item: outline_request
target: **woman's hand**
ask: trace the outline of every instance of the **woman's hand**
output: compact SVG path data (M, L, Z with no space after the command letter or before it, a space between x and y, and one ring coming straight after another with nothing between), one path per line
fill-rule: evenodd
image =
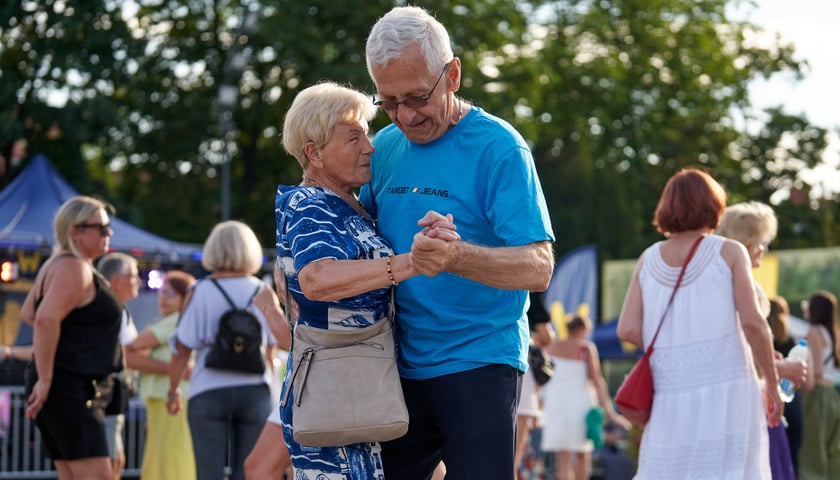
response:
M457 227L454 223L454 218L452 214L443 215L437 212L429 210L418 222L418 226L424 227L422 233L431 238L439 238L448 241L457 241L461 239L460 235L456 231Z
M178 392L168 392L167 395L166 406L167 410L170 414L175 415L179 413L181 408L180 405L180 396Z
M775 362L780 378L787 378L793 382L797 389L801 388L807 380L808 374L808 365L804 362L798 362L787 360L777 360Z
M39 379L35 384L30 395L27 399L28 406L25 411L26 417L34 420L43 407L48 397L50 388L50 384Z
M632 423L622 415L612 410L609 415L610 420L614 423L622 427L625 431L629 431L632 426Z
M765 386L764 390L765 410L766 413L768 426L773 427L779 424L783 413L783 403L780 397L778 388L774 385Z

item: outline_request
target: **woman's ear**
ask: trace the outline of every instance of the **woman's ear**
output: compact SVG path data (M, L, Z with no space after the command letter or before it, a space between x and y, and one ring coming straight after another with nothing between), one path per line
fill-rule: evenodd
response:
M304 153L307 157L310 163L315 166L319 168L323 166L320 154L320 150L311 140L304 145Z

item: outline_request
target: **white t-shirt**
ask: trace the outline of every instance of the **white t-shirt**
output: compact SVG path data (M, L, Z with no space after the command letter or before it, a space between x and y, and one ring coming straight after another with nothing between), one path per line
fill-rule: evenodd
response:
M266 369L262 375L224 370L205 367L206 358L215 340L221 315L231 307L218 289L209 281L201 280L194 285L192 297L181 316L174 335L170 339L169 343L174 353L176 341L190 349L195 351L195 363L191 373L188 399L208 390L264 383L271 386L273 370L266 360ZM244 307L260 284L260 280L252 276L218 278L217 281L238 307ZM276 341L270 330L262 312L251 304L249 308L260 321L263 333L263 346L276 345Z
M124 309L123 312L119 337L120 345L130 345L138 336L138 331L132 318L128 311Z

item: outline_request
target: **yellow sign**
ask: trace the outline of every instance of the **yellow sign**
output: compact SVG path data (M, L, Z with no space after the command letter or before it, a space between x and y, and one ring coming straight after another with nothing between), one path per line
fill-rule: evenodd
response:
M27 255L21 250L18 254L19 276L30 276L34 277L40 266L42 257L40 251L34 251L31 255Z
M762 258L761 267L753 269L753 275L755 280L762 288L768 298L773 298L778 295L779 265L779 258L775 255L767 255Z
M550 317L555 329L557 335L557 339L560 340L567 338L568 334L567 324L571 319L573 315L572 313L566 314L563 304L561 302L555 301L550 305ZM585 303L580 303L577 308L577 314L581 316L588 317L590 310L590 306Z

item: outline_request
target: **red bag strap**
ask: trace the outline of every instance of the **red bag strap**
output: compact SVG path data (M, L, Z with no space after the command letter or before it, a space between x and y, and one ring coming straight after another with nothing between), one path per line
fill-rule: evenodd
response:
M701 234L695 241L690 249L679 275L666 307L662 314L660 321L654 336L647 350L646 354L650 353L657 338L666 315L673 302L674 298L683 278L686 268L693 256L702 239L706 236Z

